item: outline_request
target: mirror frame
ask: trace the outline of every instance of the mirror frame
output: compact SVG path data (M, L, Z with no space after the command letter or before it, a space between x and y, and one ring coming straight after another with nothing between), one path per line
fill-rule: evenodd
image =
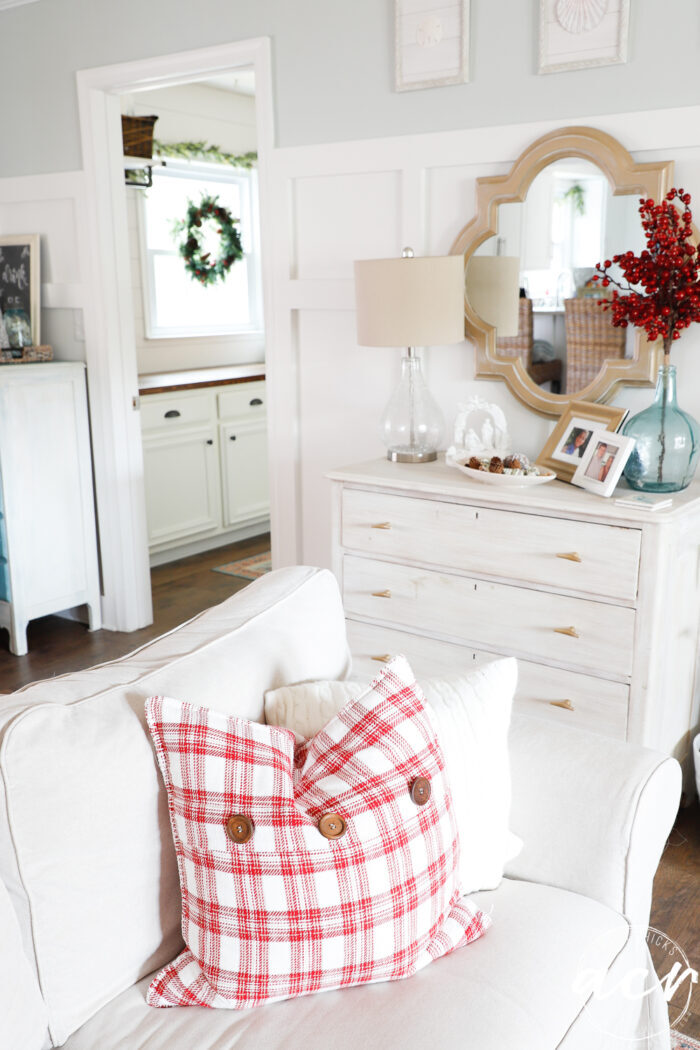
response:
M547 166L560 159L578 157L592 162L605 173L614 195L636 195L661 200L673 183L674 161L637 163L623 146L607 133L590 127L566 127L539 138L525 150L506 175L476 178L476 215L460 232L450 250L450 254L463 254L466 269L472 256L480 245L498 232L498 208L501 203L524 202L531 182ZM570 394L554 394L541 390L528 375L521 360L500 358L496 354L496 329L475 314L465 294L465 335L474 342L476 351L475 374L478 378L501 378L520 401L537 413L550 417L560 416L571 400L601 402L609 401L620 385L651 386L655 384L661 350L658 343L649 343L644 333L637 328L635 335L635 353L633 359L609 360L594 381L584 388Z

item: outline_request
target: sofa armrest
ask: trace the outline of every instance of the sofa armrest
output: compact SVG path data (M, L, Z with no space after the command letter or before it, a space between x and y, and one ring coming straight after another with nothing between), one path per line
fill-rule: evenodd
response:
M509 739L513 789L511 829L525 841L522 852L507 865L505 874L512 878L548 884L591 897L625 915L632 924L648 925L654 874L678 809L681 789L681 768L676 760L656 751L523 716L514 716Z

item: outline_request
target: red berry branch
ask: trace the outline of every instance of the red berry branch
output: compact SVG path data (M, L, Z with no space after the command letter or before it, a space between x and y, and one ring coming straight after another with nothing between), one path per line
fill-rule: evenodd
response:
M600 280L603 287L615 286L610 300L601 300L601 307L612 310L612 324L626 328L630 324L645 329L649 340L663 339L665 365L669 361L671 345L692 322L700 322L700 250L691 242L692 230L691 196L682 189L672 188L658 205L651 199L640 199L640 212L647 248L638 256L628 251L596 265L594 280ZM625 283L611 276L610 269L614 263L620 267Z

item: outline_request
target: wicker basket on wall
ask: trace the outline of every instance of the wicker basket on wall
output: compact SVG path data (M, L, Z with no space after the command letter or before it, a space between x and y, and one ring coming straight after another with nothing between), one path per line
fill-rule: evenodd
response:
M123 149L124 156L151 159L153 155L153 142L154 126L158 116L128 116L122 115L122 127Z

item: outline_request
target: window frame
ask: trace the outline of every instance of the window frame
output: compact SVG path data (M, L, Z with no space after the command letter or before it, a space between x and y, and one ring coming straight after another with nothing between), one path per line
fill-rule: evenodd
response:
M223 184L238 183L241 188L241 208L240 223L245 257L234 266L246 262L248 281L248 301L250 321L247 325L208 325L200 323L189 325L158 325L154 260L156 256L168 256L177 253L147 247L147 215L148 191L139 193L138 211L139 245L141 269L144 322L144 336L148 340L215 337L220 336L246 337L264 333L263 314L258 181L256 169L235 168L220 164L176 159L168 159L167 164L153 169L153 179L166 178L189 179Z

